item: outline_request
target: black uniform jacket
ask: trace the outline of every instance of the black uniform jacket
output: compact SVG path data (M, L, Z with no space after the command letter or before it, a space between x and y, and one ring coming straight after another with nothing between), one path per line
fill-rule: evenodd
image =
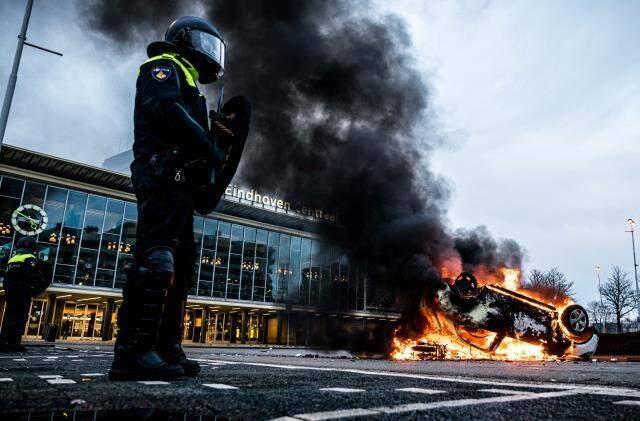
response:
M206 101L197 88L188 84L182 69L169 59L161 59L145 63L141 67L137 82L134 117L134 160L131 166L133 186L137 191L146 187L157 188L157 179L162 171L198 161L211 168L218 168L225 159L225 154L210 138ZM169 151L179 151L179 157L169 156ZM160 74L158 68L163 70Z

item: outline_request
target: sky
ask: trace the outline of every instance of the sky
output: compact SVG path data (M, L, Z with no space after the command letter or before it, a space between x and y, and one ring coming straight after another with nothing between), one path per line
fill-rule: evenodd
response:
M432 169L446 179L452 190L448 217L453 228L486 225L496 237L516 239L527 251L525 269L558 267L574 282L577 301L585 303L597 298L596 264L602 267L603 281L614 264L633 275L632 246L625 220L640 217L636 186L640 186L640 173L636 170L640 155L640 52L638 48L640 1L459 1L375 0L377 8L373 13L394 13L405 19L414 47L415 62L430 90L434 124L444 140L431 156ZM25 47L5 141L11 144L99 166L105 158L127 148L131 142L134 83L137 66L146 58L144 48L130 50L95 42L96 35L86 32L71 1L35 2L27 39L65 54L62 58ZM24 1L0 0L0 89L4 94L24 10Z

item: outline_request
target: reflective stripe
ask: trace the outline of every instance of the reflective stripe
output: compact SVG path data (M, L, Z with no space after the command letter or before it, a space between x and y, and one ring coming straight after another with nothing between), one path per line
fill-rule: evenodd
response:
M36 258L35 255L28 253L24 253L26 254L18 254L9 259L8 264L17 263L23 263L26 259L31 258Z
M175 54L167 53L163 53L163 54L150 58L143 63L144 64L154 61L163 59L172 61L180 67L184 74L187 82L190 86L196 88L196 82L199 76L199 74L193 65L185 59L181 58L187 63L188 67L179 60Z

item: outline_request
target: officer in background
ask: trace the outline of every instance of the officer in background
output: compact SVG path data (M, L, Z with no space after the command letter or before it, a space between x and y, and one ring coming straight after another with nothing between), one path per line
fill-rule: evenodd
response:
M131 166L132 182L136 194L138 210L137 240L134 264L129 272L123 292L123 304L118 313L118 333L113 364L109 373L111 380L168 379L183 375L196 375L200 370L198 363L186 358L181 346L185 305L188 291L193 280L196 258L193 230L193 211L205 214L212 212L236 169L248 134L250 113L249 102L243 97L233 97L217 112L211 113L212 124L210 129L206 102L195 83L208 84L223 76L225 44L218 30L207 21L196 17L183 17L173 22L165 33L165 41L149 44L147 51L149 58L139 69L134 116L134 160Z
M20 344L28 316L31 300L46 290L50 283L50 279L45 278L41 269L40 263L35 254L37 246L35 239L31 237L23 237L18 241L15 255L9 259L6 275L3 284L5 290L6 306L0 334L0 352L26 352L26 348Z

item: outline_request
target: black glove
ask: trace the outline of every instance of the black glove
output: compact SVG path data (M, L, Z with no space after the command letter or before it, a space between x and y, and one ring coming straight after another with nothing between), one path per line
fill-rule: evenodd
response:
M250 103L246 97L242 96L235 96L225 103L220 113L212 110L209 115L211 122L211 128L214 132L217 139L221 141L220 147L225 147L227 143L233 143L232 137L243 142L248 135L251 112L251 108Z

